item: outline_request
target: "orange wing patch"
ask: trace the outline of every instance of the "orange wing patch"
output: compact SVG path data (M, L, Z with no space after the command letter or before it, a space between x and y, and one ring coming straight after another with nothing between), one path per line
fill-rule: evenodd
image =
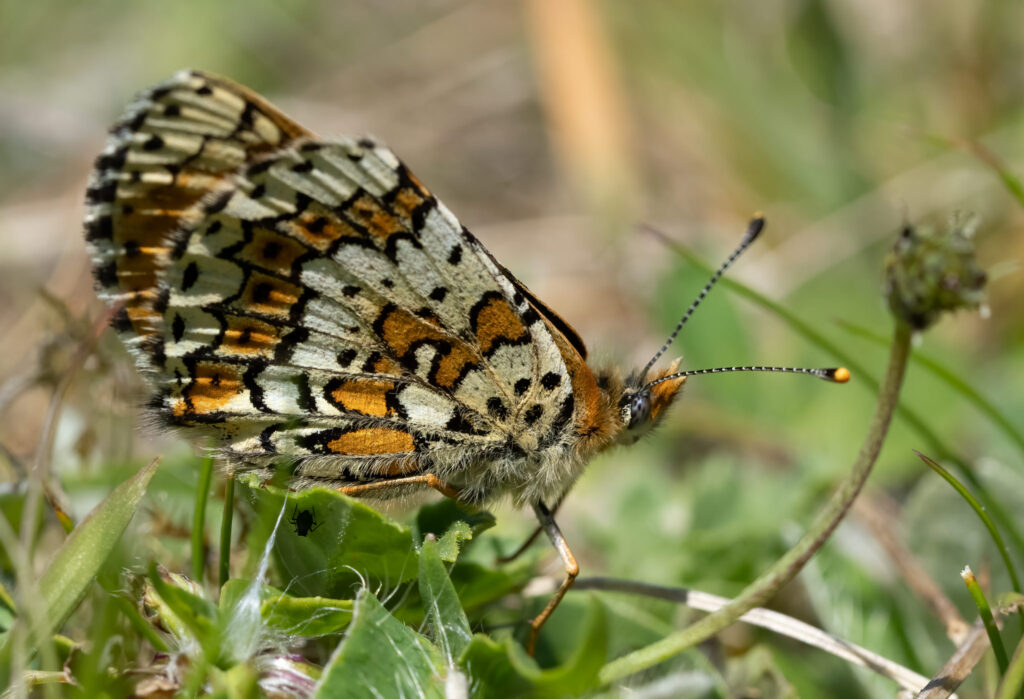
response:
M355 412L378 417L395 417L398 413L390 393L396 386L391 381L347 379L334 379L325 388L325 395L328 401L341 410Z
M252 312L279 319L287 319L293 305L300 299L302 292L302 288L294 284L269 275L254 272L250 276L240 298L234 305L242 310Z
M400 220L383 209L371 195L365 194L355 200L346 210L346 214L369 231L373 235L380 239L381 243L386 245L388 238L398 233L407 233L407 230Z
M520 344L529 340L529 335L519 316L499 292L486 293L470 312L470 322L485 357L502 344Z
M364 237L347 223L338 218L336 214L318 202L311 202L295 221L286 221L279 225L292 236L304 244L322 253L326 252L337 239L344 238L351 238L356 239Z
M221 351L228 354L237 355L272 357L277 346L281 339L281 328L257 319L246 317L232 316L227 318L227 324L220 347Z
M407 453L414 451L414 442L413 437L410 433L401 430L385 428L366 428L341 433L326 443L327 450L334 453L354 455L373 455Z
M608 419L607 406L602 406L601 393L592 371L577 351L561 333L553 332L552 335L561 354L570 376L572 391L576 403L575 416L575 430L578 435L585 438L595 436L601 437L613 422Z
M248 262L281 276L289 276L297 259L307 252L307 248L299 242L292 238L266 228L256 227L253 231L252 240L245 245L235 256L238 260Z
M448 389L452 388L476 362L474 357L464 344L442 334L435 325L435 321L430 321L419 318L389 303L382 311L374 325L374 330L383 343L404 363L415 363L414 353L420 345L429 344L436 349L439 357L435 359L428 378L431 382Z
M418 207L424 203L429 195L425 190L412 187L402 187L397 192L393 201L393 208L400 217L407 221L412 221L414 212Z
M201 362L196 365L193 379L182 392L182 400L174 404L173 411L175 418L193 414L208 414L222 410L239 394L244 390L242 368L236 365L207 362Z
M365 369L371 373L393 375L400 375L404 373L403 369L392 360L377 353L373 353L367 360Z

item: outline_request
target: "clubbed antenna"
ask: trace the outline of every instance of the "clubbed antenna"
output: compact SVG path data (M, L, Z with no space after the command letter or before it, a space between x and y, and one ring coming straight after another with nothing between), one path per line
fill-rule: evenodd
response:
M684 371L668 375L655 380L645 385L644 388L650 388L660 383L693 375L739 372L772 372L806 374L827 381L837 383L846 383L850 378L850 371L844 367L821 369L765 366L736 366Z
M765 221L764 217L758 212L748 225L746 232L741 242L731 255L726 259L712 276L682 317L673 331L660 349L645 366L640 376L646 376L649 370L665 352L676 338L683 327L711 289L731 265L758 236L764 227Z

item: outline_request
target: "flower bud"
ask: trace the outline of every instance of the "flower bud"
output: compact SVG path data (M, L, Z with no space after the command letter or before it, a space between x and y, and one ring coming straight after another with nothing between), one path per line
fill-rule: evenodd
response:
M978 264L975 257L974 235L975 223L973 218L954 214L943 231L907 226L886 259L884 290L890 309L897 318L917 330L923 330L936 322L943 312L979 308L984 301L985 272Z

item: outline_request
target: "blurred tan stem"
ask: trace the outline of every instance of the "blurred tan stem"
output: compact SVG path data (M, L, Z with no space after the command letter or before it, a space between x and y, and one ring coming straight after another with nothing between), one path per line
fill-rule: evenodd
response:
M590 0L527 0L526 16L540 92L553 146L568 175L585 198L589 211L611 231L620 230L624 223L633 219L634 169L629 142L625 100L617 77L617 63L600 15L600 5Z

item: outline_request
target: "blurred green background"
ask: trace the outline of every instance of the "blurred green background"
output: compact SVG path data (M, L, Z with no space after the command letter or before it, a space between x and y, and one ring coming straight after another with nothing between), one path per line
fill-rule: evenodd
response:
M1024 282L1020 273L1024 212L993 166L1024 174L1024 6L1016 2L795 0L761 2L368 0L343 2L2 2L0 17L0 477L13 494L43 453L51 395L99 313L80 230L85 182L108 128L135 93L186 66L222 74L253 88L320 135L371 133L385 140L506 266L580 331L595 362L643 365L707 278L639 224L645 223L716 264L734 247L754 210L766 213L768 230L730 273L803 318L877 374L884 367L885 349L839 327L840 319L888 336L891 324L880 294L881 260L903 223L940 223L957 210L977 214L979 257L989 272L989 318L961 313L920 338L918 350L940 360L1021 426L1024 407ZM739 375L694 378L655 438L596 460L564 507L559 521L586 574L606 574L733 595L790 545L852 463L875 398L857 378L842 388L793 376ZM862 502L807 571L776 600L780 608L930 676L955 648L878 541L877 515L970 620L974 615L958 574L965 564L990 573L993 592L1008 589L1005 575L969 509L909 451L929 448L919 434L897 421ZM184 467L163 469L148 496L149 518L136 521L134 556L186 563L187 541L174 538L191 517L192 453L179 438L138 430L142 382L109 332L68 392L47 456L74 518L81 518L109 487L156 453L176 455ZM720 288L706 301L667 358L682 355L687 368L743 364L831 366L837 361L769 313ZM1024 529L1024 463L1021 450L962 397L919 368L911 368L902 400L978 475ZM892 696L893 685L791 642L738 627L725 636L725 655L754 658L753 648L766 643L776 667L802 696ZM42 567L61 530L46 516L35 563ZM528 531L529 516L496 506L502 531Z

